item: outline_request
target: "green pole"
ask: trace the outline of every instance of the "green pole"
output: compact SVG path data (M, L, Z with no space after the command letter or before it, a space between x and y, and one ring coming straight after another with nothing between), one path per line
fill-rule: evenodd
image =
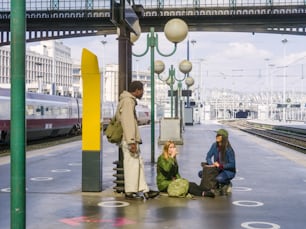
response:
M26 126L25 117L25 33L26 29L25 8L25 0L11 0L11 17L10 21L11 39L11 125L10 129L11 137L10 145L11 153L11 229L21 229L26 228L26 200L25 195L26 191L25 178L26 169L25 162L25 146L26 142L25 135Z
M151 28L150 51L151 56L150 58L151 64L150 62L151 68L151 74L150 78L151 82L151 163L155 163L155 120L155 87L154 70L155 72L154 65L154 57L155 59L154 52L155 43L154 32L154 28L151 27Z
M173 88L174 82L175 72L175 68L174 70L173 66L172 64L170 70L169 68L170 83L171 100L171 118L173 118Z

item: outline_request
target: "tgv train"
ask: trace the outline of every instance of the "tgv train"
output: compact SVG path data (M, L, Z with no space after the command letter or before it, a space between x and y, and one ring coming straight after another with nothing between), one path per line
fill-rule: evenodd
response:
M26 137L28 141L51 137L73 134L78 134L81 132L82 116L82 101L80 98L76 98L43 94L31 93L26 93L26 105L25 109L26 121ZM10 139L10 90L6 89L0 88L0 143L8 143ZM101 123L105 129L110 120L114 115L117 106L115 103L107 102L102 104L102 118ZM148 107L139 105L135 107L138 118L138 123L141 125L150 123L150 112Z
M56 96L44 94L30 93L26 93L26 105L25 109L26 121L26 137L28 141L33 140L70 134L78 134L81 130L81 125L82 103L81 99L61 96ZM8 143L10 139L9 133L10 129L10 90L6 89L0 88L0 102L1 106L0 113L0 143Z
M102 111L103 125L103 129L105 130L110 120L115 114L117 106L117 103L109 102L104 102L102 105ZM136 113L138 124L139 125L143 125L150 124L150 110L147 106L143 105L137 105L136 108Z

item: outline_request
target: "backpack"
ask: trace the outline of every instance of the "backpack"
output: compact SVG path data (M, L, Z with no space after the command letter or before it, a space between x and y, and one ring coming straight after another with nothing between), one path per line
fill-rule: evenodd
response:
M115 115L111 120L107 127L105 131L105 134L109 142L112 143L119 144L121 142L123 134L123 130L120 121L116 119Z
M209 166L205 163L203 163L202 168L203 166L203 170L200 187L204 190L206 190L215 189L217 185L217 181L216 178L219 173L217 168L215 167Z
M181 178L179 178L174 180L168 185L167 192L170 197L185 197L188 193L189 185L189 181L187 179Z

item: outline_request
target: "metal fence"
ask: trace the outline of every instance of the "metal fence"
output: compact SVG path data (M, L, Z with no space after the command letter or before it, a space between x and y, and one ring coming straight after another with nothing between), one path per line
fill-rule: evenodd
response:
M288 6L293 5L298 6L306 6L306 0L130 0L131 3L140 4L144 6L144 8L194 8L217 7L245 7L250 6L254 7L261 6ZM110 5L112 0L26 0L26 11L41 11L64 10L91 10L106 9L110 9ZM5 12L10 11L11 7L11 0L0 0L0 11ZM121 0L114 0L118 2Z

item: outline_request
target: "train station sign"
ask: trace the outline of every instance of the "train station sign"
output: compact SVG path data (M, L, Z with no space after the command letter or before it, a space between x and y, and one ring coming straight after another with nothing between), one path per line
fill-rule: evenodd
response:
M192 91L190 90L182 90L182 92L181 96L185 97L190 96L192 96ZM173 90L173 96L177 96L178 95L178 91L177 90ZM168 90L168 96L171 96L171 90Z

